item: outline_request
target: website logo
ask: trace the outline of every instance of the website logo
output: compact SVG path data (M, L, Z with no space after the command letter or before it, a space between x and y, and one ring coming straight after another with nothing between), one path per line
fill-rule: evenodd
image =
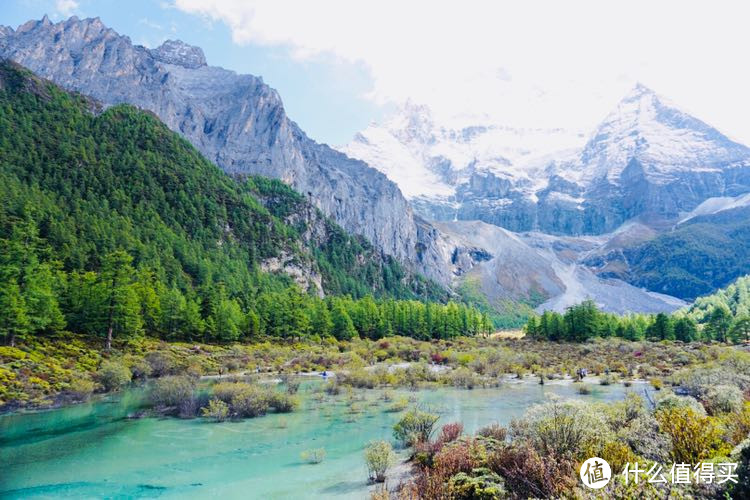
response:
M582 465L580 471L580 476L583 483L588 487L594 489L598 489L602 488L608 484L611 478L611 468L607 461L598 457L593 457L586 460Z

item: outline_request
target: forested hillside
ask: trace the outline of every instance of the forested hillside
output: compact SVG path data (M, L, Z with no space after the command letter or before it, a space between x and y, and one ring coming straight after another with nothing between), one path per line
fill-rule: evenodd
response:
M638 286L690 300L726 286L739 276L750 273L750 208L740 208L711 215L697 217L679 226L675 229L626 252L626 257L630 265L628 281Z
M234 340L266 334L295 337L332 334L343 337L359 334L377 336L393 332L430 337L488 330L487 320L475 311L455 304L427 306L417 301L396 302L391 299L447 299L446 293L437 286L404 270L395 260L381 257L365 240L351 237L307 204L304 198L279 182L256 178L233 180L199 155L189 143L170 131L152 115L128 106L117 106L101 112L96 103L82 96L69 94L15 64L0 64L0 274L0 333L9 343L32 333L54 332L60 329L124 339L142 333L172 339ZM320 299L319 280L328 299ZM331 296L348 293L352 299Z

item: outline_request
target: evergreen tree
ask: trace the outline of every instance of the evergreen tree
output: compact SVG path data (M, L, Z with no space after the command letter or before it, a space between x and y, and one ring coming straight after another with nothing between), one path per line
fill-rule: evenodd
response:
M728 335L732 322L731 314L727 306L722 304L715 307L710 314L704 330L707 340L715 340L721 342L726 342L728 339Z
M15 346L17 340L25 338L30 329L30 324L24 302L18 286L14 281L3 285L0 289L0 332L10 346Z
M339 340L349 340L353 338L358 334L349 315L342 305L338 303L335 303L331 312L331 317L333 325L333 335Z
M679 317L674 322L674 334L676 339L685 342L691 342L697 340L698 336L697 325L690 317Z
M746 342L750 341L750 315L743 314L734 319L731 329L731 333L734 341L742 341Z
M100 276L101 284L101 291L104 295L104 300L98 302L100 306L104 306L104 310L100 312L106 331L106 349L110 350L114 336L130 337L140 332L142 325L142 320L140 314L140 306L136 292L132 282L134 271L131 265L133 258L121 249L108 254L104 259Z

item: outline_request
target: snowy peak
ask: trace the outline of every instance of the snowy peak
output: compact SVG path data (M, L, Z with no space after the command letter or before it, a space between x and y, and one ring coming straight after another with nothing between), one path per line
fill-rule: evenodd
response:
M526 129L495 125L480 124L457 127L439 123L428 107L407 101L397 112L382 124L372 124L356 135L350 143L341 149L347 154L364 161L383 172L396 183L409 198L424 197L430 198L452 196L460 185L466 183L474 173L490 174L521 183L529 190L533 190L534 178L538 178L533 168L526 168L529 164L547 156L554 151L581 147L581 137L563 129Z
M155 49L149 50L154 58L162 62L181 66L193 69L207 65L205 56L201 48L187 44L179 40L167 40L162 45Z
M642 84L637 84L620 102L598 127L582 151L580 161L584 180L606 179L616 184L620 175L630 161L636 159L644 168L647 174L654 178L663 177L665 181L671 180L673 174L682 170L710 170L736 162L750 160L750 149L733 141L712 127L681 110Z

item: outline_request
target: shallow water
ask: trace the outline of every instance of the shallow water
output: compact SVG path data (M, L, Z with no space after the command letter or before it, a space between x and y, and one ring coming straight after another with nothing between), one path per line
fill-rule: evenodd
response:
M366 398L356 404L362 411L352 415L346 396L329 397L316 402L309 382L301 390L302 406L298 412L225 423L208 423L199 419L183 420L164 418L126 419L126 415L141 404L141 392L130 390L117 398L51 411L0 417L0 495L4 498L113 498L151 497L170 498L367 498L366 470L362 456L364 445L372 439L392 439L392 426L400 415L384 411L388 404L379 399L381 391L357 391L354 396ZM628 390L643 391L639 387L626 388L621 385L596 386L592 395L579 396L572 385L540 385L526 382L505 384L502 388L466 390L446 388L401 393L418 398L419 403L441 415L441 424L460 420L468 433L492 422L504 424L521 415L528 406L543 401L550 395L605 401L621 399ZM325 447L326 457L322 463L313 465L301 462L301 451Z

